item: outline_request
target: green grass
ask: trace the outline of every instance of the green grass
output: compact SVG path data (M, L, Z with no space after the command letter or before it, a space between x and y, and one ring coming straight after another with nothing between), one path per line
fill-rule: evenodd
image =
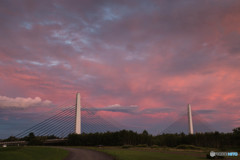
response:
M160 148L162 147L155 148L147 147L141 148L137 147L129 148L125 149L121 147L106 147L100 148L92 147L88 147L89 149L93 149L99 151L104 152L113 156L118 160L207 160L206 155L206 154L210 152L209 148L199 148L197 151L196 148L192 149L187 149L167 148ZM226 157L228 160L228 158L232 160L239 159L239 157ZM213 149L216 151L218 150Z
M113 156L118 160L164 160L202 160L206 159L206 153L208 152L192 151L187 151L175 149L171 149L167 150L168 149L154 148L135 148L125 149L118 147L105 147L103 148L90 148L99 151L104 152Z
M28 146L26 147L14 147L0 148L0 159L3 160L62 160L68 155L68 151L63 150L63 149L47 147L33 147Z

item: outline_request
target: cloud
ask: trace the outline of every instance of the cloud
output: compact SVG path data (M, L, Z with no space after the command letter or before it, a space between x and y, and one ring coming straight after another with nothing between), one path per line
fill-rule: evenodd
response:
M224 44L228 50L230 54L232 54L231 56L240 54L240 45L239 47L240 41L240 34L238 32L235 32L231 33L223 37L223 42L225 42Z
M113 104L115 105L106 106L108 107L94 108L84 108L81 110L85 111L89 111L93 112L104 111L115 112L119 112L131 114L150 114L163 113L170 112L174 109L170 108L151 108L143 109L141 110L139 106L135 105L126 106L122 106L119 104Z
M126 106L122 106L118 104L113 104L115 105L106 106L108 107L94 108L82 108L84 109L82 110L95 112L102 111L117 112L127 113L131 114L139 112L138 111L139 107L135 105Z
M213 110L209 109L210 110L195 110L194 112L198 114L212 114L217 112L217 110Z
M150 114L163 113L170 112L174 110L171 108L148 108L143 110L142 109L141 113L146 114Z
M26 108L36 106L49 106L51 103L51 101L47 100L42 100L40 97L30 98L31 97L25 98L20 97L12 98L4 96L0 96L0 108Z

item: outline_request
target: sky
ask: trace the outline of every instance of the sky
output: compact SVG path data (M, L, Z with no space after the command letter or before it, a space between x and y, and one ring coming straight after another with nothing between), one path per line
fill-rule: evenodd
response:
M240 126L240 23L240 1L236 0L136 0L80 0L0 0L0 138L15 134L37 123L60 110L75 103L76 92L80 92L83 107L94 107L96 114L134 127L163 130L180 117L180 115L186 112L188 103L192 104L192 110L197 113L215 130L222 132L230 132L234 128Z

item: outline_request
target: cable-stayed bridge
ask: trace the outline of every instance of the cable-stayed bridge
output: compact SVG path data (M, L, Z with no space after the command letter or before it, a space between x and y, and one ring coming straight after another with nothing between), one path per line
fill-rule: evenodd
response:
M77 134L86 133L107 132L108 131L112 132L117 131L124 129L131 130L136 130L134 129L120 124L111 119L107 119L100 116L95 113L96 108L89 108L81 105L80 99L80 95L81 94L77 93L76 104L67 107L63 110L51 117L27 129L16 135L19 138L27 136L29 133L33 132L37 136L47 136L54 135L58 137L65 137L71 133L75 133ZM194 111L192 115L191 105L188 105L188 112L182 116L168 127L162 131L156 126L157 134L165 133L163 134L170 133L183 133L181 132L192 134L198 132L207 132L212 131L208 126L201 118L198 114L194 113Z

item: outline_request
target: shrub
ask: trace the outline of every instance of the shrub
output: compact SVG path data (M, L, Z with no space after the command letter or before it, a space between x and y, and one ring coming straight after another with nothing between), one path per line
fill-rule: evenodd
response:
M123 145L122 148L127 149L133 147L132 145Z
M148 145L146 144L140 144L135 147L148 147Z
M157 145L152 145L151 148L159 148L159 146Z
M182 144L184 145L179 145L175 148L180 149L189 149L198 150L202 148L198 147L197 147L193 145L186 145Z

